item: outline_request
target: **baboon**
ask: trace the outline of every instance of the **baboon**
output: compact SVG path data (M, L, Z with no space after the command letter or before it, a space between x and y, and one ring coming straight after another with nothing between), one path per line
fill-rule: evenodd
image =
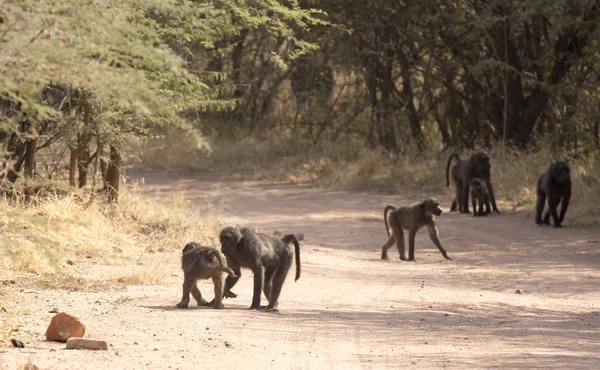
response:
M554 227L562 227L561 224L563 222L569 203L571 195L571 188L570 167L566 162L558 161L551 164L546 172L540 176L537 185L537 193L536 216L535 220L537 224L550 224L550 215L552 215ZM542 214L546 199L548 202L548 207L542 220ZM557 208L560 202L561 205L560 218L557 212Z
M469 183L470 184L471 198L473 210L473 216L487 216L490 212L490 205L488 193L485 183L478 178L472 178ZM477 210L477 203L479 203L479 206ZM483 207L485 204L485 213Z
M225 293L229 293L231 288L236 284L241 274L240 267L248 268L254 273L254 285L252 302L250 308L255 310L266 309L266 311L276 311L280 293L294 257L293 253L289 246L290 241L295 245L296 265L296 272L295 281L300 278L300 252L298 240L294 235L286 235L280 238L266 234L254 232L247 227L241 228L233 225L222 229L220 233L221 250L226 257L229 265L237 276L228 276L225 283ZM268 301L268 306L260 307L261 295L262 290Z
M439 206L439 202L434 199L426 199L412 206L396 207L389 205L384 208L384 219L386 228L389 238L387 242L383 245L381 259L389 261L388 250L395 242L399 252L401 261L407 260L405 256L405 249L403 229L409 230L409 246L408 261L414 261L415 236L418 230L426 224L432 241L437 247L445 258L451 260L446 251L442 246L439 240L438 230L435 224L435 216L440 216L443 211ZM390 225L392 230L391 235L389 229ZM392 211L388 217L388 210Z
M495 198L491 181L491 167L489 154L481 151L473 154L468 158L462 161L458 153L452 153L448 159L446 172L447 186L450 184L449 177L449 170L452 159L456 158L457 162L452 169L452 178L456 188L456 197L453 201L450 211L456 211L458 206L459 213L469 213L468 199L469 191L469 181L473 178L479 178L486 184L493 211L500 213L496 205Z
M222 255L217 249L205 246L201 246L194 242L188 242L182 250L182 269L184 273L183 294L181 302L176 305L180 308L188 308L190 291L196 301L198 306L211 306L217 310L223 308L222 300L224 288L224 273L235 276L233 270L228 268ZM210 303L203 299L200 291L197 286L197 280L212 278L214 285L215 298Z

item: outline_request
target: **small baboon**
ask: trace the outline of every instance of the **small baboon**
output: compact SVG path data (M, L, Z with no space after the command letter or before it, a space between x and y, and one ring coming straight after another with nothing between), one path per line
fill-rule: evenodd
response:
M412 206L396 207L389 205L384 208L384 219L386 228L389 238L387 242L383 245L381 259L389 261L388 250L395 242L396 244L402 261L407 260L405 256L405 249L403 229L409 230L409 246L408 261L414 261L415 237L418 230L426 224L432 241L437 247L445 258L451 260L446 251L442 246L439 240L438 230L435 224L435 216L440 216L443 212L439 205L438 201L434 199L426 199ZM391 235L389 229L391 225L392 231ZM392 211L388 217L388 210Z
M493 211L500 213L496 205L495 198L491 181L491 169L490 158L488 153L482 151L473 154L468 158L462 161L457 152L451 154L448 160L446 172L447 186L450 184L449 177L449 170L452 159L456 159L457 163L452 167L452 179L456 188L456 197L453 201L450 211L456 211L458 206L459 213L469 213L468 199L470 186L469 182L471 178L480 178L486 184Z
M487 216L490 212L490 205L488 193L485 183L478 178L472 178L469 183L470 184L471 198L474 216ZM477 210L477 203L479 203L479 206ZM485 204L485 213L483 207Z
M572 183L571 185L570 168L566 162L558 161L551 164L546 172L540 176L537 185L537 193L536 216L535 220L537 224L550 224L550 215L552 215L554 227L562 227L561 224L563 222L570 200ZM547 198L548 207L542 220L542 213ZM560 203L561 206L560 217L557 212L557 208Z
M233 270L227 267L225 260L221 253L217 249L205 246L201 246L194 242L188 242L182 251L182 269L184 273L183 294L181 302L176 305L180 308L188 308L190 291L196 301L198 306L208 306L212 304L213 308L218 309L223 308L222 300L224 288L224 273L235 276ZM212 278L214 285L214 290L215 296L212 302L210 303L203 299L200 291L197 286L197 280Z
M286 235L280 238L267 234L254 232L247 227L241 228L233 225L222 229L220 233L221 250L226 257L229 265L237 276L228 276L225 283L225 293L229 294L231 289L237 282L241 274L240 267L248 268L254 273L254 285L252 302L250 308L255 310L264 309L271 311L277 310L278 300L283 285L294 258L294 253L289 246L290 241L295 245L296 265L296 282L300 276L300 252L298 240L294 235ZM262 290L268 301L268 306L260 307L261 295Z

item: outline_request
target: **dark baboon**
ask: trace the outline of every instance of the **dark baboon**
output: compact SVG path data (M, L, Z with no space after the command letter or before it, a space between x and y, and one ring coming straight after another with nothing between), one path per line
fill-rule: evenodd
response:
M554 227L560 227L566 213L569 203L571 195L571 188L570 167L566 162L558 161L551 164L546 172L542 174L539 178L537 186L536 223L550 225L550 215L552 215ZM542 221L542 214L546 200L548 201L548 207ZM561 204L560 216L558 215L557 210L559 203Z
M438 231L435 222L435 216L441 215L443 211L439 206L439 202L434 199L426 199L421 202L411 206L400 207L396 208L390 205L386 206L384 210L384 219L386 228L389 238L387 242L383 245L381 259L389 261L388 250L395 242L396 244L402 261L407 260L405 256L405 249L403 229L409 230L409 246L408 261L414 261L415 236L418 230L426 224L432 241L437 247L445 258L451 260L446 251L442 246L439 240ZM392 210L388 218L387 211ZM392 230L391 235L389 230L390 226Z
M446 172L447 186L449 186L449 170L451 162L455 158L457 162L452 169L452 178L456 188L456 197L453 201L450 211L456 211L458 206L459 213L469 213L468 199L469 191L469 181L473 178L479 178L486 184L493 211L500 213L496 205L495 198L491 181L491 167L489 155L485 152L478 152L473 154L465 160L461 160L457 152L451 154L448 160Z
M226 266L224 257L217 249L209 247L201 246L193 242L186 244L182 251L182 269L184 273L183 294L181 301L176 307L183 308L188 307L190 291L196 301L198 306L207 306L212 304L213 308L218 309L223 308L222 300L224 288L224 272L235 277L234 271ZM197 280L212 278L214 285L214 291L215 295L214 300L210 303L203 299L200 291L197 286Z
M294 253L289 246L290 241L294 243L296 258L296 281L300 276L300 252L298 240L294 235L286 235L280 238L268 234L256 233L245 227L230 226L221 230L220 235L221 249L236 276L228 276L225 283L225 293L229 293L231 288L236 284L241 274L240 267L248 268L254 273L254 286L252 302L250 309L260 310L261 291L263 291L268 301L266 311L273 311L277 309L279 295L293 260Z
M470 184L471 198L474 216L487 216L490 212L490 205L488 193L485 183L478 178L472 178L469 183ZM477 203L479 203L479 206L477 210ZM485 213L483 207L485 204Z

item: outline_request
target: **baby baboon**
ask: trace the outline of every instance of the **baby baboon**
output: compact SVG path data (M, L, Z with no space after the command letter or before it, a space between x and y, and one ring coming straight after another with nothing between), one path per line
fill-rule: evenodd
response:
M234 272L226 266L225 260L220 252L214 248L199 245L193 242L188 242L182 251L182 269L184 273L183 294L181 302L176 305L180 308L188 308L190 291L196 301L198 306L207 306L212 304L213 308L218 309L224 308L222 302L224 283L224 273L235 276ZM215 296L214 300L210 303L203 299L200 291L197 286L197 279L207 279L212 278L214 285L214 290Z
M221 230L220 234L221 250L227 258L228 264L233 270L236 276L228 276L225 283L225 294L229 294L231 289L237 282L241 274L240 267L249 268L254 273L254 286L252 302L250 309L260 310L261 291L263 291L268 301L265 311L275 311L277 308L279 295L293 260L294 253L289 246L290 242L294 242L296 258L296 282L300 276L300 252L298 240L294 235L286 235L281 238L266 234L254 232L246 227L240 229L236 226L230 226Z
M551 164L546 172L539 177L537 186L536 223L550 225L550 215L552 215L554 227L560 227L566 213L569 203L571 195L571 188L570 167L566 162L558 161ZM542 214L547 197L548 207L542 221ZM561 207L560 218L557 212L557 208L560 202Z
M471 196L473 211L473 216L487 216L490 212L490 205L488 193L487 188L484 183L478 178L474 178L469 181L470 186ZM485 213L483 208L484 204L486 208ZM477 210L477 202L480 204Z
M381 259L389 261L388 250L395 242L396 244L402 261L406 260L403 229L409 230L409 248L408 261L414 261L415 236L418 230L422 227L426 225L428 229L431 239L445 258L451 260L446 251L442 246L439 240L438 230L435 224L435 216L441 215L443 211L439 206L439 202L434 199L426 199L421 202L409 207L408 206L396 208L388 204L384 210L384 219L386 228L389 238L387 242L383 245ZM389 216L389 226L387 211L392 210ZM391 225L392 233L391 235L389 229Z
M468 158L462 161L457 152L451 154L448 160L446 172L447 186L449 186L449 170L452 159L456 158L457 162L452 169L452 178L456 188L456 197L453 201L450 211L456 211L458 206L459 213L469 213L468 199L469 191L469 181L473 178L480 178L486 185L493 210L499 214L499 211L496 205L495 198L491 181L491 167L489 155L485 152L478 152L473 154Z

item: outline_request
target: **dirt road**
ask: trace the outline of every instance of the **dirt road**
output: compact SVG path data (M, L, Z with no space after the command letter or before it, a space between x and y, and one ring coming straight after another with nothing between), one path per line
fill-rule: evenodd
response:
M306 239L302 244L302 278L295 283L289 276L280 299L280 314L249 311L253 281L247 269L234 290L239 298L226 300L224 311L201 307L185 310L173 308L180 298L179 254L171 251L165 268L173 270L166 286L129 287L125 292L85 293L10 291L31 309L24 326L28 330L44 332L49 316L47 308L58 305L86 321L91 337L106 338L112 345L108 352L67 351L52 343L38 342L23 350L0 348L1 370L29 359L42 369L134 369L199 368L268 369L491 368L586 368L600 368L600 231L569 227L568 216L563 229L536 226L530 218L508 212L483 218L446 213L437 219L442 241L453 261L445 261L423 231L417 236L416 263L401 262L395 249L391 249L391 262L380 262L380 248L386 238L381 213L386 204L410 204L414 198L315 189L307 185L273 185L251 182L217 181L188 177L173 178L157 173L135 173L133 177L144 176L146 191L158 197L180 190L199 207L207 208L207 202L222 208L225 223L250 224L266 231L303 232ZM206 281L199 287L210 299L212 286ZM443 199L446 211L450 199Z

